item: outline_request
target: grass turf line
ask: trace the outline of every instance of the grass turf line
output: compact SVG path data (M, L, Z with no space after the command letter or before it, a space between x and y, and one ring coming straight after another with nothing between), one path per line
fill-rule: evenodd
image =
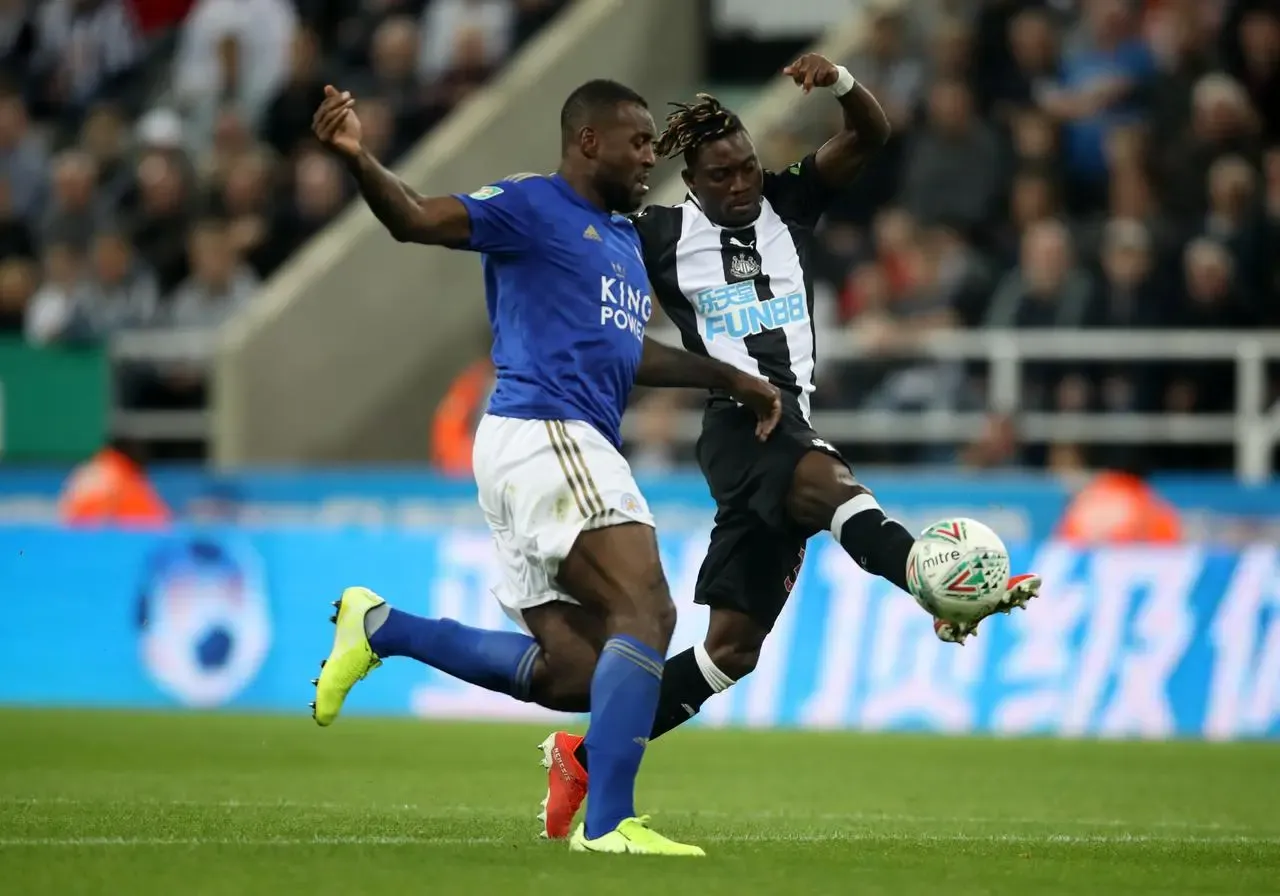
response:
M363 893L394 887L408 892L597 894L612 885L719 896L767 893L912 895L945 886L947 894L1280 893L1280 747L1271 744L1123 743L688 730L654 743L641 775L640 810L653 813L658 830L706 846L710 857L693 861L571 855L564 844L537 841L535 815L545 784L535 748L545 728L343 718L333 729L318 730L308 718L6 710L0 718L0 874L14 892L170 894Z

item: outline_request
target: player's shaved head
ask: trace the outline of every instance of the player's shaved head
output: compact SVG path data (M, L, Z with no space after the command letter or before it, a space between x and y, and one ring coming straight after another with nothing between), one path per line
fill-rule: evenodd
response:
M562 148L576 141L581 128L597 126L604 120L611 120L622 104L632 104L648 109L648 104L640 94L619 82L607 79L596 79L585 83L571 93L562 107L560 118Z
M594 202L611 211L628 212L637 209L647 188L647 176L656 161L653 150L655 126L646 102L637 92L615 81L599 79L585 83L570 94L561 110L562 154L561 173Z

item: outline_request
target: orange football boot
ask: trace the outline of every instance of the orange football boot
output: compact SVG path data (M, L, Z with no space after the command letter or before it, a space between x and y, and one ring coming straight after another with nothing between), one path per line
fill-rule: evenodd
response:
M574 819L587 794L588 784L588 774L576 757L575 752L585 738L559 730L548 736L538 747L543 753L542 764L548 775L548 789L538 818L544 824L539 836L550 839L563 839L569 837Z
M1034 574L1023 574L1009 578L1006 597L993 607L988 616L997 613L1008 613L1017 606L1025 609L1027 601L1038 596L1041 585L1041 578ZM975 634L981 619L965 623L957 623L934 618L934 632L941 641L963 645L966 638Z

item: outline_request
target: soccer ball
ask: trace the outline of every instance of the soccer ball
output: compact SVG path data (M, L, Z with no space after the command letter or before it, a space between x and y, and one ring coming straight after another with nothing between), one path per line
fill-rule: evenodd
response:
M1010 568L1010 560L1006 546L995 532L983 523L966 517L938 521L926 528L916 540L908 556L907 581L910 592L924 609L937 618L956 623L974 622L990 614L1006 592Z

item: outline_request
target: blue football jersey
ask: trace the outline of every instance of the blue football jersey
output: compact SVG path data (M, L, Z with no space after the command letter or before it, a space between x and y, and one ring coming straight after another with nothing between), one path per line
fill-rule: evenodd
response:
M578 420L592 425L617 446L621 445L620 424L641 356L644 332L652 312L650 289L635 228L625 217L601 211L579 196L559 175L519 175L459 197L470 214L471 237L467 248L482 253L487 308L492 330L496 386L487 407L490 414L523 419Z

